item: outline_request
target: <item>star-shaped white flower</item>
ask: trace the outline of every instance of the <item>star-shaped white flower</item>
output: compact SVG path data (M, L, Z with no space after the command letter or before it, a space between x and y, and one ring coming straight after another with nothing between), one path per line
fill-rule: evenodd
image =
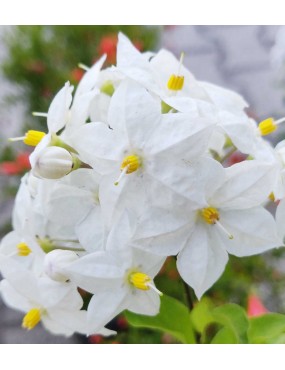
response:
M106 250L92 253L82 257L69 265L66 269L71 281L80 287L94 294L88 306L88 323L95 331L105 325L118 314L125 309L138 313L148 315L156 315L159 311L160 300L159 297L160 293L156 288L152 280L160 270L165 258L148 253L131 247L131 239L134 231L133 216L131 221L127 212L125 212L118 222L114 226L108 236L106 243Z
M171 212L151 207L140 219L133 244L138 247L162 255L178 254L177 267L182 277L195 291L199 298L221 276L228 259L228 253L241 257L260 253L273 248L280 246L281 240L277 234L276 224L272 215L260 205L266 200L272 186L271 166L265 163L254 161L243 162L224 170L215 160L208 164L208 172L204 167L200 180L205 192L205 197L200 199L201 203L195 208L187 202L187 192L185 196L184 205L181 201L179 207L173 208Z
M193 168L196 161L205 151L215 123L212 119L194 118L190 115L177 113L161 114L159 104L145 89L130 81L126 81L118 87L112 98L109 111L109 129L104 123L90 123L83 126L74 133L69 143L78 151L81 160L90 165L98 172L110 176L110 185L127 186L122 192L124 196L133 192L127 190L128 183L137 183L137 198L141 192L151 192L150 184L159 183L161 187L169 187L173 192L180 191L180 178L188 167Z

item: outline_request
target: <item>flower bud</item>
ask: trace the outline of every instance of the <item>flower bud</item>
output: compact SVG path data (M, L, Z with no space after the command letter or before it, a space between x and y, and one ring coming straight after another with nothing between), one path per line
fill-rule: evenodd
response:
M67 150L60 147L51 146L47 147L40 152L32 171L34 175L41 178L52 179L58 179L70 173L73 168L74 164L73 157Z
M66 274L64 270L64 268L77 259L78 259L78 257L76 253L72 251L64 250L57 249L49 253L45 256L44 266L44 270L47 275L53 280L60 282L65 282L69 280L69 278Z

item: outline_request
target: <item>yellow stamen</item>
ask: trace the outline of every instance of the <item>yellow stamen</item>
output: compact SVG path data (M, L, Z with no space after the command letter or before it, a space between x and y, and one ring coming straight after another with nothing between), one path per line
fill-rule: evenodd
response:
M173 74L170 77L167 84L168 89L175 91L177 91L182 90L182 89L184 85L184 76L181 76L180 73L181 67L183 63L184 55L184 53L181 53L179 66L178 69L177 75Z
M136 155L130 155L126 157L125 157L122 162L121 166L121 170L123 170L126 166L127 168L127 169L126 173L129 174L136 171L141 166L141 162L139 157Z
M271 192L268 197L272 202L275 202L275 196L273 192Z
M172 74L169 79L167 85L168 89L175 91L177 91L182 90L184 83L184 76L180 76Z
M22 328L29 330L31 330L40 322L41 318L41 310L37 308L32 308L24 317L22 323Z
M273 132L277 129L277 124L274 120L273 118L268 118L259 123L258 127L262 136L265 136L272 133Z
M20 256L27 256L32 252L31 250L26 243L22 242L18 244L17 245L17 254Z
M213 207L208 207L201 210L201 214L205 222L211 225L216 225L227 235L229 239L233 239L234 238L232 234L229 233L226 229L219 221L220 217L219 213L217 209Z
M151 280L151 279L147 274L139 272L133 272L135 273L131 273L129 277L129 281L132 285L138 289L143 290L149 290L150 288L148 284Z
M219 222L219 213L217 209L213 207L209 207L201 210L202 216L205 222L209 224L215 224L218 220Z
M141 168L141 160L139 156L135 155L129 155L124 158L121 165L121 171L122 171L119 177L115 183L113 184L118 185L121 179L127 174L129 174L136 171L140 166Z
M23 142L27 145L33 146L37 146L42 139L46 134L44 132L32 130L28 130L30 131L27 131L23 140Z

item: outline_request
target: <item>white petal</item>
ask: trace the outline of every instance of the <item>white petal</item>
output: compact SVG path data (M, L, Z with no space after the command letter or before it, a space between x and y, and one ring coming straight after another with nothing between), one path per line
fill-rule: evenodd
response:
M48 111L47 123L49 132L55 133L64 127L67 121L69 108L71 104L72 100L72 96L73 86L70 85L68 81L63 88L58 92L52 101Z
M89 111L91 102L94 98L95 96L99 94L99 90L93 90L93 91L82 94L77 97L76 102L74 101L70 111L70 119L67 126L65 132L64 130L64 135L66 134L66 130L70 130L75 129L75 128L84 124L89 116Z
M140 271L148 275L152 278L154 278L159 272L164 263L166 258L134 248L133 249L133 265L137 267Z
M70 144L76 149L79 154L80 159L91 166L100 173L106 173L110 172L115 168L120 167L120 161L123 157L124 150L126 149L127 143L127 139L118 131L112 130L103 123L89 123L74 131L69 140Z
M262 207L257 207L247 210L225 210L220 212L220 223L235 237L231 240L229 240L226 235L221 235L228 252L237 256L248 256L260 253L280 246L282 242L277 234L277 230L275 221L271 214Z
M109 251L120 250L122 254L124 250L128 250L129 248L130 242L134 234L136 225L136 218L134 214L129 210L125 210L121 216L113 226L108 236L106 246L106 250Z
M111 100L109 111L109 125L115 130L126 132L130 146L136 150L143 148L145 144L152 135L153 131L156 129L161 117L161 112L160 102L155 101L151 95L144 88L132 81L128 80L122 82L115 92Z
M123 304L125 298L127 293L126 289L122 288L118 288L115 290L111 290L100 293L94 294L88 306L87 317L90 334L96 332L100 330L110 321L125 308L122 304Z
M222 166L216 161L210 158L201 158L197 160L190 161L177 158L173 158L169 156L157 156L154 161L150 163L146 170L155 180L162 184L181 196L189 200L192 207L201 208L207 205L206 196L208 197L222 184L225 175Z
M205 226L198 222L194 231L189 238L183 250L179 254L177 260L177 267L179 272L182 277L194 290L199 300L204 293L204 292L210 288L221 275L223 272L228 259L228 255L225 250L221 248L218 236L215 232L208 232L207 226Z
M103 55L84 75L80 81L76 90L76 93L74 97L74 103L77 103L79 98L82 94L90 92L95 86L97 82L99 75L101 69L106 59L106 55Z
M206 92L216 106L217 105L220 109L230 111L235 111L238 113L243 112L244 108L248 107L248 103L247 103L242 96L232 91L210 83L206 82L199 82L200 86L204 88Z
M157 293L151 289L146 291L141 291L137 288L136 291L129 295L126 309L135 313L143 315L156 316L159 312L160 302L160 298L158 294L159 293Z
M77 224L75 228L76 234L80 243L85 250L91 253L97 250L103 250L104 233L104 229L101 210L99 206L94 206L89 212L84 219Z
M172 149L175 156L189 159L193 159L204 154L213 130L215 121L213 120L201 118L194 118L190 115L182 113L170 113L168 114L161 115L161 119L147 142L146 142L144 151L149 155L154 155Z
M272 176L273 167L269 164L253 160L251 161L247 161L236 164L226 169L226 180L216 192L209 201L210 204L217 207L243 209L250 208L259 205L264 201L266 201L273 187L274 178Z
M149 63L143 55L135 48L127 37L120 32L118 36L117 53L117 66L118 70L130 78L146 87L150 90L157 90L157 82L154 75Z
M61 184L58 184L55 190L51 193L51 197L49 201L46 205L47 209L47 217L54 222L59 223L63 226L68 225L74 225L82 220L90 211L94 205L91 201L92 198L90 192L83 189Z
M11 307L11 308L25 312L29 311L32 307L31 306L31 301L23 295L18 292L9 282L8 280L2 280L0 283L0 289L1 297L7 306Z
M102 251L89 254L83 257L71 264L65 269L69 274L71 281L75 283L78 286L92 293L115 288L120 286L122 282L122 278L125 273L125 269L123 257L120 257L120 254L114 252L111 254L107 252L100 252Z

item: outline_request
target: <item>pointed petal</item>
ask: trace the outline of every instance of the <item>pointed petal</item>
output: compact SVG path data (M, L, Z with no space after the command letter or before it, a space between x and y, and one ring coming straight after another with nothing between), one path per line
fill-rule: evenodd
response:
M111 253L101 251L95 252L82 257L65 268L65 271L69 274L70 280L82 288L92 293L96 293L103 290L116 288L120 286L122 282L122 279L125 273L124 262L120 254L113 252Z
M243 256L248 256L264 252L273 248L279 247L282 243L281 239L277 236L277 230L275 221L273 217L268 211L261 207L257 207L247 210L220 210L220 223L235 237L231 240L229 240L226 235L221 235L222 240L224 240L224 244L229 253L240 257Z
M249 161L245 161L234 165L226 169L226 180L216 192L209 201L210 204L217 207L243 209L250 208L258 205L267 200L268 196L272 190L273 186L274 178L272 178L272 172L274 169L271 164L253 160Z
M70 84L68 81L63 88L59 91L52 101L48 111L47 122L49 132L55 133L64 127L67 121L69 109L72 101L72 96L73 86L70 86Z
M102 67L106 59L106 55L104 54L84 75L78 85L74 98L74 104L77 103L80 96L91 91L95 86L98 80L99 74Z
M135 313L143 315L156 316L159 312L160 302L160 298L158 294L154 291L150 289L151 290L145 291L139 291L137 288L136 291L131 295L130 295L126 309Z
M77 131L76 129L69 138L69 143L80 155L80 159L91 166L100 173L108 173L115 169L120 167L120 161L123 157L124 150L126 150L127 140L120 131L111 130L106 124L98 122L96 123L89 123L80 127Z
M204 292L210 288L221 275L223 272L228 259L228 255L226 251L221 248L219 237L215 232L216 231L211 229L209 233L207 227L198 222L193 233L190 235L184 248L179 254L177 260L177 267L179 272L182 277L194 290L199 300L204 293Z
M161 118L161 112L160 102L154 100L147 90L136 83L129 80L126 80L117 88L111 100L108 119L109 125L115 130L119 130L125 132L128 138L129 145L136 150L143 148L157 126Z
M88 323L88 327L91 333L97 332L102 329L105 325L124 309L123 303L127 293L126 289L122 288L118 288L115 290L111 290L100 293L96 293L92 298L88 306L87 317Z

